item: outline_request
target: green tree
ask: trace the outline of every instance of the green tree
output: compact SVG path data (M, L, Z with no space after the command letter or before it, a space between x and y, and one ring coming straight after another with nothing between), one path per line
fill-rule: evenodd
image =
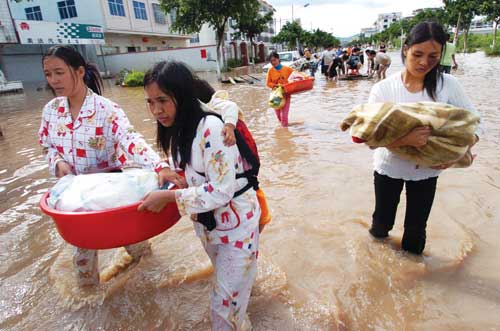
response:
M481 2L482 3L479 9L481 15L486 16L486 19L494 22L493 31L493 41L492 48L495 49L496 45L496 38L498 25L500 24L500 0L486 0Z
M223 62L222 55L222 48L224 44L224 35L229 18L236 18L241 17L247 13L251 13L253 9L257 6L259 0L160 0L160 5L165 13L176 12L177 18L173 24L171 29L188 34L199 32L204 24L207 23L215 30L217 38L217 55L218 65ZM220 69L218 66L218 75L220 76Z
M311 48L315 48L326 47L330 45L334 45L335 46L340 45L340 41L330 33L319 29L315 29L312 33L306 32L302 40L304 44Z
M301 40L307 36L307 31L303 30L300 24L296 21L292 22L288 22L282 27L280 31L277 35L273 37L272 42L275 43L286 43L290 49L298 47L297 42Z
M449 16L446 12L444 8L428 8L430 9L425 9L421 11L410 20L410 30L414 26L420 22L427 21L431 21L436 22L440 24L444 27L448 27L450 24ZM410 32L409 31L404 32Z
M445 7L444 6L445 11L448 15L451 20L455 20L456 24L450 24L456 26L456 31L454 39L455 46L457 44L459 31L463 29L464 41L464 52L468 51L467 50L467 40L469 32L470 26L474 17L479 13L479 8L483 0L443 0Z
M245 35L249 38L250 42L251 53L252 63L255 56L253 49L253 41L255 37L266 31L270 24L273 20L273 12L268 12L263 16L259 11L260 5L259 3L249 12L244 13L240 13L240 16L235 18L237 22L234 28L238 30L237 35L241 36Z

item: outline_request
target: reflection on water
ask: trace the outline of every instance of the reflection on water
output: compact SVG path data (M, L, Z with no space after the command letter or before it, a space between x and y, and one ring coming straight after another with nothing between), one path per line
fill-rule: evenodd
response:
M500 118L498 94L500 59L487 59L481 53L458 57L460 68L456 75L483 116L486 134L475 148L479 156L473 168L444 171L439 181L437 198L429 221L428 244L423 257L408 256L399 249L404 207L399 210L397 226L386 242L373 241L367 233L374 201L372 182L371 153L368 149L351 143L348 135L341 133L338 126L342 118L356 104L366 101L373 81L325 82L318 74L314 91L293 97L290 115L291 128L280 128L273 111L266 108L268 92L264 84L225 86L244 111L246 120L259 145L262 162L261 181L268 197L274 219L261 238L261 257L258 279L253 290L249 312L255 330L500 330L500 253L499 230L500 152L496 145L500 138ZM1 96L0 123L4 136L0 138L0 330L204 330L208 329L208 295L212 268L187 219L153 240L152 254L97 289L82 291L75 286L68 247L59 236L52 222L38 210L38 202L43 192L53 184L37 143L37 133L42 107L51 97L48 92L31 90L19 95ZM124 89L109 85L105 94L123 106L134 125L150 142L154 142L154 124L146 111L142 89ZM101 269L125 258L122 250L101 251ZM397 54L393 54L393 73L401 67Z

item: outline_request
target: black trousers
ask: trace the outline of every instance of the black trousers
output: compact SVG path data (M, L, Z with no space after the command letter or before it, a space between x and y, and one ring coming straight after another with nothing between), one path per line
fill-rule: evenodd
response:
M421 254L424 249L426 240L426 228L427 222L433 203L436 190L437 177L433 177L425 180L415 181L407 181L400 179L396 179L374 172L374 180L376 204L372 220L372 225L370 232L373 236L380 238L387 237L389 232L393 227L402 189L406 185L406 194L407 204L404 225L404 234L402 240L402 248L407 251L417 254Z

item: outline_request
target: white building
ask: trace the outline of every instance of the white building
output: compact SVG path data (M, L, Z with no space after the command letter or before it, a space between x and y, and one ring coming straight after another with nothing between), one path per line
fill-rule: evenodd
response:
M492 34L493 32L494 25L492 21L487 21L483 19L476 19L472 21L470 28L469 33L474 34Z
M276 33L275 28L275 21L273 20L268 24L268 28L256 38L258 42L262 42L265 44L266 48L269 48L273 46L272 42L271 41L272 37L274 37ZM261 1L261 10L260 8L261 15L264 15L269 12L274 12L275 10L273 6L264 1Z
M12 43L4 45L0 49L0 65L9 80L21 80L25 82L39 82L45 80L41 64L42 56L51 44L73 44L91 62L98 62L94 45L103 42L102 17L100 10L96 10L99 6L99 0L63 0L59 1L49 0L10 1L2 0L1 5L2 19L8 12L10 17L5 22L13 22L19 39ZM5 10L6 6L9 11Z
M396 22L402 19L402 13L400 12L392 12L394 13L389 13L379 14L378 17L377 21L375 23L378 32L380 32L384 30L389 27L392 23Z
M144 51L150 51L174 48L179 47L185 47L189 45L190 36L180 34L170 29L175 20L175 13L165 15L161 9L158 0L100 0L100 10L103 16L103 22L105 33L105 44L102 48L104 54L111 54Z
M7 1L0 1L0 44L17 43L17 39L15 31Z
M365 38L369 38L378 32L377 28L375 27L371 27L367 28L362 28L360 34L361 35L365 37Z

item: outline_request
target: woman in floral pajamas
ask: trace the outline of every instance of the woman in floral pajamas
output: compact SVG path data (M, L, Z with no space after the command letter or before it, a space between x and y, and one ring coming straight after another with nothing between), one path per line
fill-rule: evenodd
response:
M194 228L215 268L215 283L211 293L211 310L212 330L240 330L250 326L246 312L252 286L256 277L258 252L260 208L255 191L251 188L241 195L233 197L236 192L247 185L247 179L235 175L244 173L242 159L236 145L228 146L223 143L224 138L221 134L224 124L219 118L203 111L202 105L196 97L193 74L184 64L175 62L159 62L145 76L145 90L150 110L158 122L158 144L167 154L171 154L176 166L184 169L188 187L174 191L158 191L150 193L138 210L161 211L168 202L176 202L181 213L194 215L213 211L216 227L210 231L202 224L195 221Z
M118 171L129 158L144 167L158 171L161 185L164 180L167 164L161 161L157 153L150 148L139 133L135 132L124 112L118 105L101 96L102 82L96 68L86 63L82 56L73 48L65 46L55 46L49 49L43 60L43 69L49 85L57 96L44 107L39 133L40 143L47 153L50 174L60 177L70 174L79 174L112 171ZM78 274L78 281L80 286L99 284L99 279L97 251L75 247L73 261ZM136 260L150 247L148 241L125 247L129 254Z

